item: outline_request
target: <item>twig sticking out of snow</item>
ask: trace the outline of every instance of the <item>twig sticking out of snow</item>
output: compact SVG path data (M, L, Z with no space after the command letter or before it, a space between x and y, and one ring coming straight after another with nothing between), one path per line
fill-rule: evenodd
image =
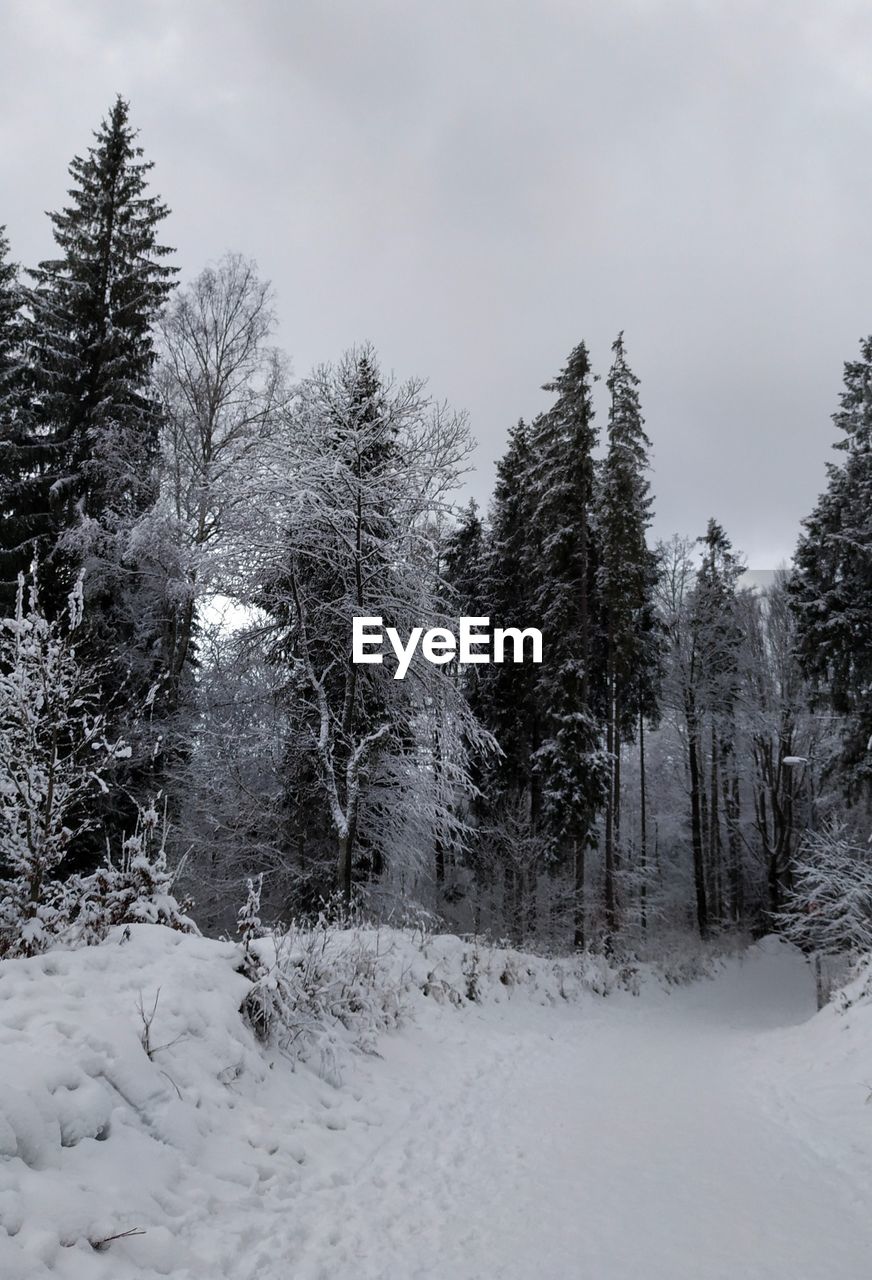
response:
M88 1241L95 1251L103 1251L107 1250L110 1244L115 1241L131 1237L145 1235L145 1230L138 1228L132 1228L125 1231L95 1240Z

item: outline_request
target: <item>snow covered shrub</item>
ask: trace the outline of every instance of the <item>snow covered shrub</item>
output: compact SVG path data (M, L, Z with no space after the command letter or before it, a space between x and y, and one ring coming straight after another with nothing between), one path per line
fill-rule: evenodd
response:
M474 1002L479 998L480 992L479 988L481 959L478 946L474 944L470 952L464 954L463 972L465 980L465 994L467 999Z
M715 977L728 959L740 956L753 941L750 935L739 933L722 934L706 940L677 931L665 930L661 937L650 941L640 962L646 968L667 988L684 986Z
M820 954L857 956L872 951L872 846L861 844L850 838L842 826L834 824L821 832L809 834L799 852L794 868L792 889L788 896L786 910L776 918L782 935L808 952L812 950Z
M608 995L617 988L627 990L634 994L638 994L638 970L632 965L615 961L603 952L593 952L587 951L580 954L577 962L580 982L583 989L589 992L603 997Z
M844 984L835 996L834 1004L838 1012L843 1013L856 1006L869 1005L872 1001L872 954L866 954L854 965L847 975L843 973L839 977Z
M237 913L237 928L243 948L243 960L238 970L254 984L243 1007L243 1012L251 1025L261 1039L268 1039L274 1015L264 980L267 976L267 968L251 944L265 936L266 932L263 928L260 915L263 878L262 872L254 882L251 878L247 878L247 894L246 901Z
M153 802L145 807L139 806L135 832L124 841L118 861L114 863L110 851L103 866L90 875L72 878L66 885L71 922L70 941L88 944L99 943L114 926L138 923L160 924L185 933L200 933L187 913L192 905L188 899L179 904L172 891L178 871L171 872L167 864L166 846L168 829L165 816L161 819Z
M263 872L257 878L256 886L252 879L247 879L247 899L238 913L237 920L237 931L240 935L246 954L250 954L250 945L252 941L264 936L265 931L260 918L262 890L263 884Z
M78 660L74 641L83 617L82 579L70 595L66 617L50 623L39 606L36 567L25 597L24 576L19 576L15 617L0 620L0 877L0 954L31 955L45 949L68 922L68 889L57 883L57 873L77 839L93 826L86 803L96 790L106 790L103 773L110 762L129 753L123 742L108 742L106 718L98 711L99 685L96 671Z
M371 1051L378 1033L398 1024L403 1012L401 997L403 984L388 964L391 946L380 944L378 931L361 929L338 930L323 916L314 927L292 925L287 933L250 941L241 971L254 982L242 1005L242 1012L259 1038L298 1058L320 1057L320 1071L327 1079L336 1077L337 1052L340 1046Z

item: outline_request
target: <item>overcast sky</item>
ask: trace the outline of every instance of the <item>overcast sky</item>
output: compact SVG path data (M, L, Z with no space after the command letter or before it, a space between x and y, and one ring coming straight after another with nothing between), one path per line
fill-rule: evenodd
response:
M771 567L792 552L798 525L823 485L842 366L872 326L872 9L867 0L247 0L138 0L0 0L0 223L6 221L15 259L30 264L51 250L46 210L63 204L68 160L84 150L117 91L129 98L158 190L173 210L164 234L188 277L228 248L254 256L279 293L280 337L299 375L365 337L375 344L387 369L428 376L433 394L468 410L479 445L471 490L485 502L509 425L549 403L541 389L582 337L604 375L614 334L623 327L655 449L656 535L702 532L709 513L717 516L754 567Z

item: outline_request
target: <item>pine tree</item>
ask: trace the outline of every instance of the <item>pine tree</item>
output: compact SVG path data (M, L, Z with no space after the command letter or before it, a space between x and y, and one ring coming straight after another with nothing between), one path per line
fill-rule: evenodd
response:
M155 358L152 325L171 291L174 269L163 261L171 251L158 241L159 228L168 211L156 196L146 194L151 162L144 161L128 116L128 104L119 96L86 155L71 161L71 204L50 216L60 257L42 262L31 274L35 285L26 293L31 316L28 335L38 406L36 434L41 444L44 465L31 474L24 500L42 531L18 551L24 561L39 551L45 608L55 614L80 570L86 569L90 628L99 657L133 638L130 574L125 540L133 524L154 501L160 415L149 385Z
M541 820L541 780L533 761L542 740L542 717L538 702L538 669L529 663L506 663L472 667L461 675L467 699L479 720L495 737L502 750L477 762L475 780L480 792L473 805L478 837L470 861L480 889L502 878L505 923L516 937L521 937L524 911L531 926L537 868L532 859L513 858L512 849L533 847ZM450 541L445 573L455 592L460 613L489 618L491 627L526 625L534 616L534 559L533 496L530 481L529 429L522 420L510 432L508 449L497 467L497 478L490 514L490 526L485 532L471 507Z
M508 450L497 465L497 477L490 515L490 528L479 572L476 596L467 603L475 603L474 614L491 618L491 627L528 625L533 609L533 497L530 482L529 428L521 420L510 433ZM474 668L475 678L471 694L477 711L501 745L502 757L492 761L486 784L486 797L496 806L508 796L514 803L526 795L533 823L537 819L539 786L533 770L533 756L541 741L537 733L536 692L537 671L529 664L505 664Z
M459 616L472 616L480 612L483 600L483 579L486 542L484 528L476 501L471 499L456 525L446 537L442 557L442 571L451 591L451 602Z
M685 762L690 806L690 830L696 921L701 936L705 937L722 913L735 920L741 903L740 820L738 767L734 749L741 660L741 599L736 590L743 566L720 524L710 519L704 536L696 540L703 545L702 564L694 573L692 542L677 537L658 548L661 570L658 586L659 614L670 647L664 673L663 699L674 717ZM722 807L724 814L730 860L726 878L724 874Z
M557 393L553 407L533 424L530 476L535 498L533 518L537 536L535 614L543 633L543 658L538 693L546 726L536 760L542 775L544 811L560 851L573 857L576 900L575 943L584 945L585 850L595 843L595 819L605 795L606 759L600 744L599 724L603 697L603 675L594 641L596 624L596 551L593 535L596 430L593 424L590 362L584 342L575 347L560 375L543 389Z
M102 670L105 703L134 746L126 772L127 791L153 790L156 744L145 720L138 732L131 723L162 679L158 625L152 605L149 566L137 543L137 526L156 498L160 411L150 383L156 355L152 327L171 290L174 270L163 261L171 251L159 242L159 228L168 211L156 196L147 194L151 163L143 160L124 100L118 97L86 156L72 159L70 204L50 216L59 255L30 272L35 284L25 294L29 314L27 337L35 409L30 438L39 451L39 466L28 467L16 497L33 533L6 546L6 574L39 556L42 605L50 619L60 615L72 584L83 572L88 607L81 651ZM136 808L113 788L112 810L102 814L106 834L116 840L132 825ZM92 856L98 856L104 840L96 834Z
M844 436L834 445L844 456L840 462L828 464L828 484L811 515L805 520L796 555L791 591L798 619L800 659L817 692L818 701L828 703L837 714L847 717L843 745L843 762L849 796L872 788L872 643L872 336L862 342L860 359L846 363L840 407L833 420Z
M15 605L18 568L30 568L26 550L34 530L33 513L27 508L26 493L29 478L40 465L42 449L34 430L25 353L25 329L17 266L8 260L9 245L4 228L0 226L0 614L12 614Z
M705 534L697 540L703 547L703 559L690 595L691 672L686 692L687 742L691 795L692 840L699 929L702 935L724 913L725 893L722 840L721 799L723 795L731 857L729 891L731 920L737 919L741 898L741 870L738 858L739 785L733 755L734 730L733 719L739 684L739 654L741 638L737 609L737 585L744 568L723 528L711 518Z
M23 338L23 324L20 314L21 303L17 286L18 267L7 258L10 248L5 226L0 225L0 398L0 403L5 406L9 381L18 361Z
M445 609L449 616L484 616L486 612L484 597L484 575L489 540L475 500L471 499L455 526L445 536L440 556L440 574L446 589ZM481 702L479 668L473 666L467 669L455 668L452 675L470 707L478 714ZM436 840L434 870L437 889L450 894L457 891L452 883L445 889L447 864L450 851L441 839ZM434 726L434 769L442 773L445 736L444 726L438 722ZM471 772L478 790L480 786L484 760L471 760ZM477 870L474 850L468 862ZM480 790L476 802L482 798ZM473 806L480 811L480 803Z
M621 803L620 767L622 743L634 739L642 717L656 715L660 649L654 602L658 563L646 544L652 504L646 473L650 443L644 429L636 377L627 363L622 333L612 346L613 363L606 383L610 394L607 455L600 470L597 500L597 529L600 552L598 583L602 634L606 655L606 713L608 766L604 850L606 928L611 936L617 926L616 851L619 840Z

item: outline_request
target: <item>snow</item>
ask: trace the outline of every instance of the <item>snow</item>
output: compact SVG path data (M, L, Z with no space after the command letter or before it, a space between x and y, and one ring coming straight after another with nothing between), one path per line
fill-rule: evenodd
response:
M854 988L851 1008L814 1014L814 980L798 952L772 938L723 963L714 977L669 990L649 976L635 996L612 973L472 947L454 938L425 939L397 933L330 935L322 952L337 975L354 946L374 955L369 995L390 988L401 1015L396 1029L373 1036L341 1012L297 1059L259 1045L237 1011L248 989L236 946L142 924L114 934L100 946L0 964L0 1274L4 1280L150 1280L280 1280L668 1280L863 1280L872 1265L872 1112L864 1106L872 1078L872 1007L865 987ZM133 1230L143 1232L95 1248L102 1240ZM473 973L479 999L466 999Z

